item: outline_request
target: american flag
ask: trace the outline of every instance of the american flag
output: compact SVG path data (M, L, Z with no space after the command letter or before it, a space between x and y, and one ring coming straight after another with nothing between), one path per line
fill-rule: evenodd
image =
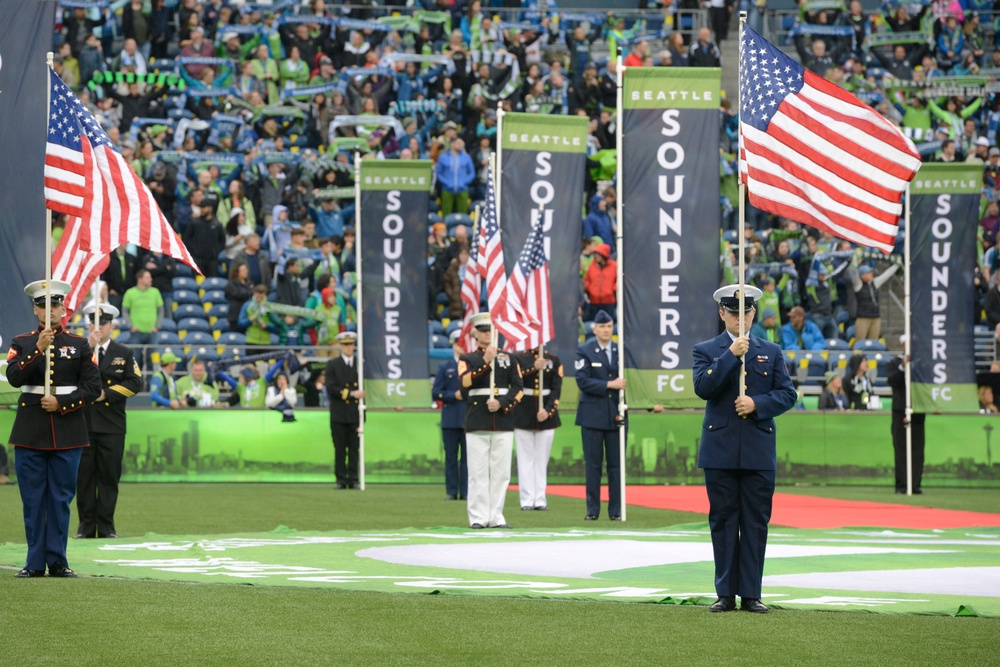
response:
M538 323L529 336L517 349L521 350L534 349L554 339L554 328L549 277L549 268L544 245L543 223L540 219L533 227L525 243L508 283L508 287L523 306L528 317Z
M825 230L846 240L890 252L894 247L902 205L902 195L920 167L920 158L912 143L884 117L836 85L803 68L749 27L744 25L741 44L740 73L740 171L753 206Z
M461 299L464 309L460 339L466 352L473 352L477 346L472 333L472 316L480 312L482 278L480 274L478 262L478 244L470 244L470 256L466 268L461 290ZM478 238L476 229L473 236Z
M487 190L482 220L480 222L480 231L477 263L481 277L485 278L490 313L493 325L506 339L508 345L517 349L524 349L524 343L539 324L529 318L516 294L507 289L507 279L499 225L493 173L490 167L487 177Z
M93 284L99 275L104 272L109 264L110 254L94 254L80 248L80 237L82 221L75 217L69 219L61 237L53 253L52 264L52 279L66 281L71 285L71 289L64 299L66 309L64 323L69 321L75 311L84 303Z
M87 109L54 72L50 69L51 99L49 110L44 177L44 192L47 208L81 219L78 241L79 249L97 255L108 255L119 245L132 243L149 250L163 253L196 268L194 261L186 248L159 209L148 187L134 172Z

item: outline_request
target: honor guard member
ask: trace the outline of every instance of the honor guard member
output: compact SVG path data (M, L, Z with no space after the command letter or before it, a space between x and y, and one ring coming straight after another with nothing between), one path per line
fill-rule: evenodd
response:
M471 528L480 529L488 527L509 528L503 513L507 488L510 481L514 423L513 409L522 396L522 379L517 361L490 343L492 326L489 313L479 313L471 318L478 349L472 353L461 355L458 364L458 370L468 402L465 423L465 429L469 456L468 515ZM490 390L491 370L494 378L494 390Z
M17 336L12 342L8 355L7 379L11 385L22 389L9 443L18 448L15 465L23 507L28 553L25 567L14 576L19 578L42 577L47 567L50 577L75 577L66 558L71 503L76 490L77 475L82 449L88 446L89 440L84 408L101 394L100 377L91 347L84 338L66 332L59 324L66 311L62 301L72 286L62 281L35 281L23 290L34 301L34 312L40 323L37 330ZM51 328L45 328L47 288L49 293ZM50 389L46 395L44 387L46 375L50 381Z
M84 318L92 327L88 341L95 353L101 380L101 392L96 401L87 407L86 414L91 446L82 450L77 483L77 506L79 521L76 538L117 538L114 519L125 446L126 424L126 400L142 390L141 372L131 350L111 339L115 320L119 315L118 309L106 302L98 308L92 305L83 311ZM98 326L93 328L95 312L97 310Z
M359 479L358 467L359 452L360 402L364 397L364 393L359 387L359 380L355 350L357 339L356 332L342 332L334 338L340 347L340 356L332 358L326 365L326 389L329 397L331 433L335 450L335 473L338 489L356 489Z
M546 488L547 484L547 468L551 452L555 429L562 425L558 411L563 375L563 368L558 356L550 352L541 353L541 347L517 355L524 386L524 396L515 409L515 431L519 494L521 510L547 510Z
M776 453L775 418L795 405L796 395L779 346L767 340L740 334L740 317L744 317L744 331L749 332L761 290L751 286L744 286L744 313L739 312L739 285L728 285L713 293L726 331L714 338L696 345L693 351L693 373L695 393L707 402L700 443L698 466L703 468L710 507L709 520L715 563L715 585L718 598L709 608L713 613L736 609L735 596L740 595L742 610L765 614L769 609L760 601L766 543L776 476ZM740 397L741 384L745 395Z
M618 376L619 352L617 344L612 341L615 322L606 312L600 311L594 318L592 329L597 341L588 342L578 348L575 361L576 379L580 392L575 424L580 425L585 460L587 520L597 520L600 514L600 491L603 466L606 457L609 492L608 514L611 521L621 520L619 394L625 387L625 379Z
M433 400L442 403L441 426L445 457L445 476L446 492L448 500L466 499L468 491L468 471L467 446L464 428L466 412L466 401L462 391L462 385L458 370L458 361L462 352L460 339L462 331L454 330L449 337L454 353L453 357L442 362L437 369L432 389Z

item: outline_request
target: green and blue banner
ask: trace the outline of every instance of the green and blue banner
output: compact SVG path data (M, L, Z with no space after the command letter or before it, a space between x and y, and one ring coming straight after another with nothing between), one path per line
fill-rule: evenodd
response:
M694 394L692 373L694 345L719 333L719 320L712 294L719 284L719 237L721 222L719 144L719 96L722 72L717 68L627 68L623 74L622 163L622 265L624 280L623 336L625 372L629 407L646 408L658 403L668 408L694 408L705 403Z
M30 301L21 293L21 286L45 276L45 208L43 186L47 114L47 93L49 84L45 53L51 49L56 4L55 0L0 0L0 103L0 150L5 157L0 162L0 263L0 283L5 287L0 293L0 335L6 345L18 334L31 330L37 326Z
M555 338L545 347L560 357L568 374L573 372L573 360L578 343L578 308L580 301L579 251L582 237L581 203L583 199L589 122L586 117L507 113L503 117L499 146L502 153L500 200L500 222L505 263L509 276L523 248L530 231L540 216L539 208L543 206L544 241L549 268ZM575 405L576 383L564 383L562 405Z
M360 295L363 311L361 344L367 405L372 408L405 407L428 407L431 403L431 393L427 373L429 358L427 334L427 257L426 224L429 207L432 172L431 162L423 160L393 161L362 160L360 171L361 204L360 209L361 272Z
M974 352L973 312L977 309L972 270L977 264L976 239L982 177L982 165L930 163L922 166L910 188L912 200L908 233L912 234L910 255L912 360L911 405L916 412L977 412L978 404Z

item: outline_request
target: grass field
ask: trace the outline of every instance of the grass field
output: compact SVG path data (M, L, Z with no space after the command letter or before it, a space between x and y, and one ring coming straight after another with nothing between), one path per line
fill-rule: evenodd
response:
M703 607L607 602L576 602L290 589L233 584L185 584L83 577L77 580L14 580L8 570L0 579L0 665L125 665L540 664L661 664L682 661L700 664L845 665L1000 665L1000 620L831 612L777 611L763 617L742 613L712 615ZM121 536L268 531L282 524L299 530L380 529L465 525L464 504L445 501L439 486L371 486L367 492L338 492L321 485L124 485L117 520ZM1000 509L1000 491L937 489L909 499L878 489L830 487L783 488L779 491L982 511ZM510 494L508 519L518 528L582 526L583 501L551 497L551 512L520 513L515 494ZM24 542L17 488L0 487L0 542ZM652 528L705 519L693 514L629 507L629 527Z

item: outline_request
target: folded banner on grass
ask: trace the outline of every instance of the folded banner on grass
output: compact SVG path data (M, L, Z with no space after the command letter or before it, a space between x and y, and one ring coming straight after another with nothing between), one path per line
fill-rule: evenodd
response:
M912 234L910 264L911 280L912 390L911 405L916 412L976 412L979 407L976 378L973 317L979 310L971 268L977 264L976 245L982 169L978 164L926 164L911 187L911 213L907 233Z
M920 158L912 143L885 118L836 85L803 68L749 27L744 25L741 43L740 70L740 171L752 204L758 208L826 231L853 242L892 252L902 211L902 195L920 167Z
M427 274L426 224L429 207L432 167L428 160L362 160L360 171L360 262L361 272L360 295L363 318L361 349L364 366L366 403L370 408L426 407L431 404L431 386L427 380L429 359L426 316Z
M87 109L54 72L50 70L50 102L45 159L45 201L48 208L80 219L82 223L78 237L78 249L94 254L107 255L120 245L130 243L152 251L162 252L196 269L195 261L159 209L148 186L137 176Z

